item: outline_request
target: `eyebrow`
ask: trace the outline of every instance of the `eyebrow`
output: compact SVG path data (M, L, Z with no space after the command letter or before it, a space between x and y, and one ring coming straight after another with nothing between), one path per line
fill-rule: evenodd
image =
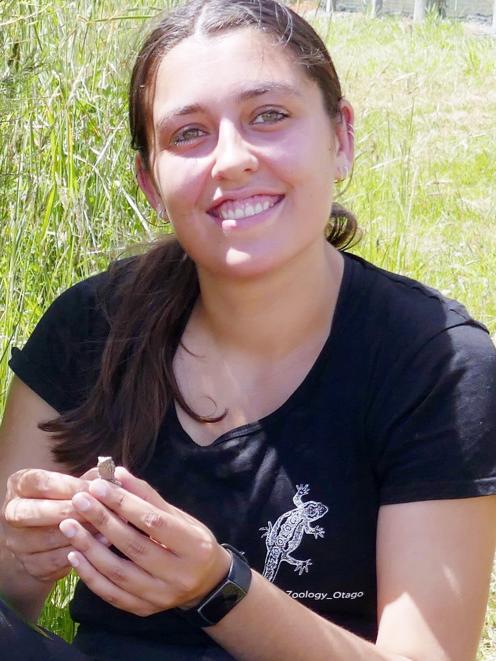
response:
M288 84L269 82L258 86L244 90L235 95L235 101L242 102L273 92L292 95L303 99L303 94L296 88ZM156 124L156 130L159 131L173 118L198 113L205 112L206 108L200 104L191 104L180 106L169 111L160 117Z

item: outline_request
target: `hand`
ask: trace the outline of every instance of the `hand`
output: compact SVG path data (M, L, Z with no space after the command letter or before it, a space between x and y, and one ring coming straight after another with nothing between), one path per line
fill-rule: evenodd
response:
M41 469L23 469L11 475L7 482L6 496L1 511L1 523L4 530L4 542L6 547L17 559L29 575L41 581L52 582L66 576L72 568L66 557L71 549L66 537L59 531L58 524L67 517L74 517L86 523L84 519L73 509L71 498L75 493L88 490L89 480L97 476L96 470L90 471L80 478Z
M121 482L122 487L99 479L89 485L90 495L79 493L73 497L74 508L129 559L121 558L93 538L76 519L69 519L60 523L60 530L67 536L75 550L69 553L69 560L89 589L113 606L140 616L146 616L175 607L190 607L197 603L217 585L228 572L230 564L230 554L219 545L211 531L198 520L168 503L147 483L134 477L122 467L116 469L116 478Z

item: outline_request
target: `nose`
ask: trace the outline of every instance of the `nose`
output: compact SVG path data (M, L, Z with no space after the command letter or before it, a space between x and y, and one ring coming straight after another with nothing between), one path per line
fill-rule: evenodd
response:
M214 161L212 169L212 177L217 180L228 179L234 180L241 178L258 169L258 158L254 153L250 144L246 142L235 125L226 122L220 125L218 139L214 154Z

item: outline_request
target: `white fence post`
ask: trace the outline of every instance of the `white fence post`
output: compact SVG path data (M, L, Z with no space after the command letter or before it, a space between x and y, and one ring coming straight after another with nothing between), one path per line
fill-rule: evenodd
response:
M414 9L413 20L416 22L421 22L424 20L425 16L425 0L415 0Z
M494 32L496 33L496 0L494 0L493 13L492 27Z
M338 0L326 0L326 13L330 14L332 12L336 11L336 1Z
M378 16L381 12L383 7L383 0L371 0L371 16L374 17Z

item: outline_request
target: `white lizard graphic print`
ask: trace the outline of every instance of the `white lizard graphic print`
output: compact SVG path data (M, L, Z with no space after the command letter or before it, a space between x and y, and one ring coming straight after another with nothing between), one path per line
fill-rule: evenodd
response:
M273 525L269 520L267 527L260 528L265 533L261 536L266 538L267 552L263 574L269 581L273 582L283 561L295 566L294 570L301 576L304 572L308 572L312 563L311 559L303 560L297 560L290 555L301 544L304 533L311 534L317 539L324 537L325 530L318 526L311 527L311 522L318 520L328 512L328 507L322 503L315 501L302 502L302 497L309 493L309 485L297 485L297 491L293 499L295 508L281 515Z

